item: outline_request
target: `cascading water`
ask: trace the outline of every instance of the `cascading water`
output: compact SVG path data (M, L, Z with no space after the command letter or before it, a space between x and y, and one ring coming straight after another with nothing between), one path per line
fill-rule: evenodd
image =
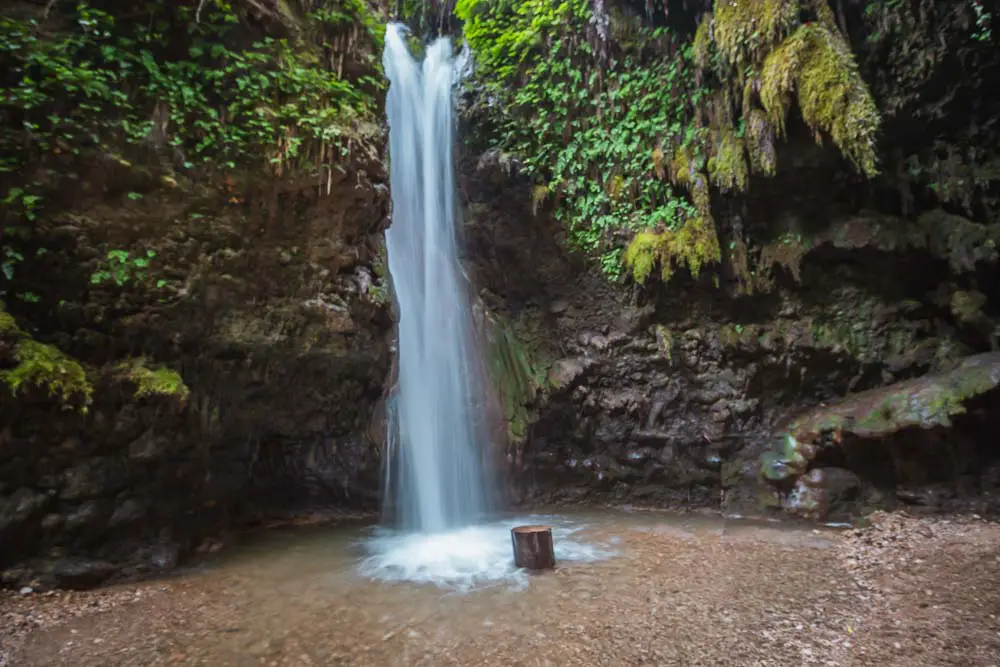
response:
M360 572L375 579L432 583L460 590L502 581L525 585L527 577L513 566L509 529L520 523L551 523L556 537L556 558L561 562L599 559L613 553L572 539L580 527L557 517L530 517L481 523L492 493L481 415L488 405L483 365L476 344L466 281L457 260L456 233L459 218L452 157L455 119L452 87L462 63L455 60L450 42L443 37L430 45L421 64L407 50L404 27L394 23L387 26L383 64L390 83L386 104L390 131L390 172L393 222L386 234L389 268L398 307L398 382L387 408L390 424L385 484L387 509L397 517L400 530L379 527L365 546L370 555L361 563Z
M394 414L398 421L394 430L398 435L387 470L386 490L402 529L436 533L480 520L491 491L484 465L485 448L475 412L483 407L481 364L474 334L466 283L457 259L456 230L460 216L455 194L453 155L454 125L453 87L457 65L449 39L441 38L430 45L421 64L411 56L404 39L405 29L396 23L387 26L383 64L390 83L386 104L390 133L390 176L392 200L392 223L386 234L388 264L398 309L398 386Z

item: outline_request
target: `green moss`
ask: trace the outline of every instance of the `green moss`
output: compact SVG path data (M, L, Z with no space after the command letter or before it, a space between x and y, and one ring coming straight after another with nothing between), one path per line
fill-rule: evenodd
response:
M171 398L182 404L186 403L190 394L190 390L176 371L164 367L158 368L151 368L146 365L146 359L139 358L120 363L116 369L118 375L135 386L134 396L138 399L159 396Z
M16 395L26 386L34 386L46 390L49 395L59 399L65 407L77 403L84 412L92 400L93 388L82 365L56 348L30 339L24 338L18 342L14 355L17 364L13 369L0 371L0 380Z
M985 318L982 309L987 300L985 295L980 292L975 290L969 291L958 290L953 293L951 297L950 304L951 311L958 321L964 324L970 324L979 322Z
M508 428L508 436L511 442L520 443L526 438L528 428L532 420L532 414L529 406L537 394L546 384L549 367L544 354L521 340L517 332L517 324L496 316L487 318L489 343L488 354L490 371Z
M713 14L707 11L703 16L696 31L692 44L692 52L695 65L701 69L705 69L708 65L710 57L713 40L712 36Z
M784 38L797 22L799 13L799 3L793 0L714 0L714 37L719 52L734 69L742 71L746 66L755 63Z
M737 137L731 128L727 128L716 133L716 144L713 156L708 161L708 171L712 184L724 192L734 190L745 191L747 187L749 178L745 146L743 140Z
M801 265L803 257L810 251L811 245L807 239L803 239L801 235L794 235L788 234L771 243L765 244L761 249L758 265L758 286L764 289L770 289L773 285L773 267L777 265L782 267L789 271L797 283L801 283Z
M0 303L0 334L17 334L21 332L20 328L17 326L16 321L13 316L8 313Z
M877 173L875 140L880 120L877 108L869 90L861 77L849 47L842 37L821 24L814 23L801 26L767 56L761 70L760 98L773 124L782 131L791 102L792 92L796 93L803 117L809 127L820 137L820 132L828 133L837 147L864 175L871 177Z
M663 252L664 239L663 235L652 231L643 231L635 235L627 247L624 256L624 264L631 270L634 281L644 285Z
M370 301L375 304L384 306L389 304L391 300L391 283L388 271L388 265L387 250L384 238L379 238L376 254L372 263L372 267L375 279L373 284L370 288L367 296Z
M655 265L659 263L661 270L661 277L664 282L669 281L677 269L683 267L688 269L693 277L698 277L702 268L708 263L720 261L721 253L713 220L700 216L688 218L678 230L646 231L638 233L632 240L626 250L624 257L625 266L630 269L635 280L641 284L645 282Z
M670 176L672 181L679 185L690 186L697 171L694 158L692 154L692 149L690 144L683 144L674 151L670 165Z
M672 361L672 351L674 344L674 339L672 331L668 328L662 325L657 324L655 327L655 335L661 353L668 361Z
M775 138L774 126L764 110L753 108L746 113L746 143L752 169L757 173L769 176L773 176L776 172L777 165L774 142Z

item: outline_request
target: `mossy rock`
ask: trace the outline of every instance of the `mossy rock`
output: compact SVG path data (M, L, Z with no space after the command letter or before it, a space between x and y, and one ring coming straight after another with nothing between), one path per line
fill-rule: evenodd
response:
M15 396L30 386L41 388L51 396L58 399L64 407L78 406L83 412L92 401L93 387L82 365L53 346L24 337L17 344L13 355L17 365L9 370L0 371L0 379Z
M139 358L122 362L115 367L115 375L120 379L135 385L134 398L139 399L154 397L168 397L181 404L185 404L190 394L190 390L178 372L165 367L153 368L148 367L145 358Z
M851 249L872 248L889 252L912 250L925 250L934 256L947 261L955 273L974 271L979 264L996 262L1000 257L1000 225L984 225L964 217L936 209L922 214L915 222L897 217L868 212L840 221L814 237L813 247L825 244L838 248Z
M549 374L552 363L539 341L540 337L534 329L536 324L530 317L523 317L518 320L508 320L497 315L487 314L484 319L487 358L492 381L498 395L506 422L509 441L516 443L523 442L527 436L528 429L534 417L529 406L539 392L547 387L550 381Z
M955 273L975 271L977 264L997 261L998 257L997 247L1000 242L1000 225L983 225L958 215L949 214L940 208L922 214L917 221L918 226L927 237L929 249L936 255L947 260Z
M779 444L760 458L761 475L774 482L793 479L805 472L809 463L823 447L839 444L846 433L863 438L881 438L906 428L950 427L954 416L965 413L965 401L996 388L1000 383L1000 353L995 352L967 357L950 371L931 374L853 395L837 403L808 412L790 423Z

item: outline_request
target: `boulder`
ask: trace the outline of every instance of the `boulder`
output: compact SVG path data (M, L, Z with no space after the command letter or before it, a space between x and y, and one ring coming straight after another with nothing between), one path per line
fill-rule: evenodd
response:
M103 560L75 559L64 559L56 561L52 566L51 573L56 585L61 588L78 589L86 589L94 587L103 583L116 573L118 568L110 562Z

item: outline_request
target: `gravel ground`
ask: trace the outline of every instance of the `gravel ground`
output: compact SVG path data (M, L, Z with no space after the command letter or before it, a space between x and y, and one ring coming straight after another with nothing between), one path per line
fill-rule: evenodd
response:
M864 591L872 591L874 605L865 618L864 631L857 636L865 655L858 665L898 665L902 667L1000 667L1000 525L974 517L916 518L900 514L880 513L872 517L873 526L869 529L851 532L839 551L852 577Z
M761 526L735 529L731 523L696 532L671 523L613 531L623 555L603 563L563 567L535 578L527 591L491 589L466 595L450 595L425 587L381 585L348 577L323 578L290 548L281 569L263 570L262 558L243 558L219 568L156 582L88 593L6 594L0 601L0 666L224 665L521 666L681 666L898 665L902 667L1000 667L1000 526L973 519L931 519L882 514L874 517L872 529L835 533Z

